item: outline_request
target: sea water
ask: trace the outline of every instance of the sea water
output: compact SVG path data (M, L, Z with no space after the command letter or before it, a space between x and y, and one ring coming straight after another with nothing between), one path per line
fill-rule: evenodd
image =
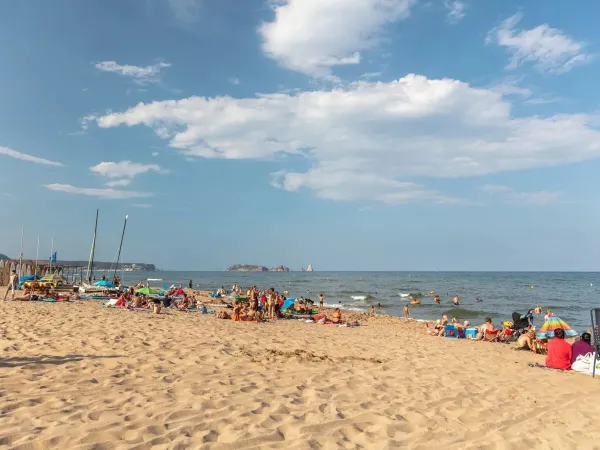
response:
M255 285L262 289L272 287L281 293L286 290L289 298L302 296L318 302L318 296L322 293L326 296L325 305L355 311L369 311L372 305L382 304L383 308L375 311L391 315L403 316L402 309L409 299L398 294L419 293L423 294L420 305L411 305L411 318L438 319L444 314L477 324L482 322L489 315L497 326L504 320L510 320L513 312L525 313L529 309L541 304L543 310L549 309L580 332L590 327L590 309L600 307L600 273L502 272L269 272L246 273L242 272L123 272L124 284L134 284L148 278L159 278L163 280L149 282L153 286L160 287L174 284L187 286L191 279L196 289L214 291L222 286L229 290L236 283L244 288ZM454 307L451 300L455 295L460 297L460 307ZM432 291L440 296L441 304L434 304ZM538 327L543 321L543 317L536 316Z

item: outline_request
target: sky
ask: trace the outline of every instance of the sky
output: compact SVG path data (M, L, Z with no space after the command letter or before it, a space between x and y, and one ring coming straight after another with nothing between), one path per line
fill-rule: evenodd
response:
M124 261L153 263L165 270L221 270L234 263L288 266L297 271L311 263L318 270L600 270L600 213L595 195L600 187L600 92L597 88L600 2L585 2L575 9L570 1L380 0L94 0L79 2L66 0L0 1L0 252L18 258L22 226L25 258L35 258L38 236L41 258L49 257L52 239L59 259L88 259L97 208L100 212L96 255L99 260L114 261L125 216L129 216L123 252Z

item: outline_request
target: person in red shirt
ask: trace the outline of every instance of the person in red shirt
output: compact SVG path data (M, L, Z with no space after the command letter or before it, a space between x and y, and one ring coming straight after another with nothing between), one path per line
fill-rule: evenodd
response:
M570 344L564 340L564 330L560 328L555 330L555 338L550 340L548 344L546 362L547 367L556 369L569 370L571 366L572 348Z

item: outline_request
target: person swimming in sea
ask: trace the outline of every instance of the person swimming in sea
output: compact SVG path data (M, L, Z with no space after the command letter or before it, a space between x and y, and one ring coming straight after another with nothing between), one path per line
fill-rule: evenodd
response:
M484 301L479 298L477 298L476 297L475 302L482 302Z
M440 304L440 297L439 295L435 295L434 298L434 303L439 304Z
M453 299L453 303L455 306L459 306L460 302L460 298L457 296L456 295Z

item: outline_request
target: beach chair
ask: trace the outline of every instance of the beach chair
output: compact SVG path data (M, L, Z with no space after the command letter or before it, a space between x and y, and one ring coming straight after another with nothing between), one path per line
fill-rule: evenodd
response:
M485 332L484 339L485 341L492 342L499 342L499 330L496 330L492 331L486 330Z
M445 325L444 332L444 336L448 338L458 339L457 338L459 337L458 329L453 325L448 324L450 325Z

